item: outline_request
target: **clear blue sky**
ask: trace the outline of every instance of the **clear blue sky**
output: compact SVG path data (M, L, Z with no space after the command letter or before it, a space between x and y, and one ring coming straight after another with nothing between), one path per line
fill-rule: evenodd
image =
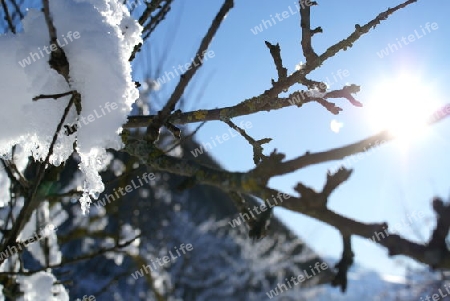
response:
M447 156L449 148L450 120L446 120L434 126L424 134L418 135L405 147L395 142L391 142L370 153L353 165L354 172L350 180L340 187L330 198L329 207L346 216L365 222L387 222L392 226L413 212L422 212L426 217L412 219L412 228L400 230L400 234L413 239L428 238L434 219L430 206L430 199L436 195L448 198L450 189L448 174L450 163ZM450 76L447 45L450 34L450 1L420 0L397 13L355 43L353 47L335 56L310 75L313 80L331 81L331 88L340 88L348 82L362 86L357 99L365 104L373 100L378 84L383 81L394 82L400 72L421 78L420 85L411 83L411 88L423 85L432 87L433 95L421 101L442 104L449 100L443 98ZM249 97L258 95L270 87L271 78L276 77L276 70L264 41L281 44L283 63L291 74L295 65L304 60L300 46L299 13L291 14L284 20L256 35L250 30L277 13L296 9L294 0L263 1L259 0L238 0L220 29L210 48L215 56L207 61L197 75L195 84L189 87L186 102L186 109L208 109L234 105ZM371 113L367 108L355 108L344 99L334 101L345 110L335 117L317 104L311 103L299 108L293 107L236 118L235 122L250 121L253 127L246 132L256 139L268 137L274 140L265 146L266 154L275 148L292 158L309 151L320 151L354 142L376 133L368 118ZM194 55L199 43L211 21L221 6L222 1L196 0L176 4L165 25L158 29L151 41L151 59L146 66L138 66L135 71L138 76L145 68L156 69L160 56L167 56L160 69L162 74L175 66L189 62ZM312 26L322 26L324 33L313 36L313 47L319 55L329 46L346 37L354 30L355 24L365 24L380 12L402 1L347 1L319 1L319 6L312 8ZM281 209L275 209L277 214L320 255L338 258L342 250L340 235L335 229L304 216ZM366 240L354 237L353 244L357 262L383 273L402 274L404 265L398 264L403 257L388 258L386 250ZM210 151L226 168L236 171L246 171L253 168L251 147L240 137L233 138ZM272 180L270 186L292 193L297 180L318 189L323 186L327 170L337 163L333 162L312 167ZM198 142L210 142L210 138L228 132L228 126L220 122L209 122L197 133ZM417 31L420 38L382 58L376 53ZM167 98L178 80L171 80L154 96L162 100ZM438 24L438 28L425 35L419 33L427 22ZM344 125L339 133L330 131L330 123L333 118ZM348 70L349 76L335 82L332 77L340 70ZM386 97L395 92L398 99L407 94L400 91L385 91ZM401 121L407 109L394 112Z

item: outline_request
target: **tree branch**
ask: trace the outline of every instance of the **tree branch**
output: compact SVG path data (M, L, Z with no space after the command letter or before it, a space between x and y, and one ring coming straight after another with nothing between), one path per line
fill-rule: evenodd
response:
M203 39L200 44L199 48L193 61L187 71L181 75L180 80L169 99L165 105L148 127L147 130L146 139L153 142L158 140L160 128L168 121L170 113L174 110L177 103L180 99L189 83L199 68L201 67L205 53L209 46L212 40L226 16L229 11L234 5L234 0L226 0L217 14Z

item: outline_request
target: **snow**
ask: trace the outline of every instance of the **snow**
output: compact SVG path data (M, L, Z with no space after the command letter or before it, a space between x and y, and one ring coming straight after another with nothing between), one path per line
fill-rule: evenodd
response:
M127 246L120 249L120 252L115 252L113 251L105 253L105 257L113 260L117 265L121 265L124 259L124 255L127 254L133 256L137 256L139 253L140 238L136 238L132 243ZM125 224L121 229L121 233L119 243L122 244L129 241L133 239L140 234L140 229L134 229L130 224ZM115 243L114 239L108 238L101 244L104 249L114 247Z
M401 292L409 290L406 284L407 281L404 278L392 275L382 275L370 269L363 267L358 264L354 264L350 269L348 273L348 286L345 293L341 293L340 288L332 287L328 284L322 285L316 288L321 290L314 300L321 301L337 300L348 301L370 300L375 301L388 301L403 300L398 298ZM409 300L413 300L414 295L410 291ZM328 262L335 262L340 259L332 259Z
M133 104L138 97L138 92L131 77L131 66L128 60L135 45L141 42L141 27L129 14L121 0L56 0L50 2L50 8L60 43L70 63L70 83L49 66L49 54L45 49L49 44L49 36L43 13L36 10L29 10L23 21L23 32L15 35L7 34L0 36L0 88L2 95L3 109L0 114L3 125L0 129L0 157L7 159L12 157L12 146L18 145L15 162L21 171L25 167L29 155L42 162L46 157L57 126L70 99L70 95L56 99L31 100L37 95L62 93L74 90L80 92L82 110L79 117L73 106L64 123L68 125L77 124L77 130L68 136L62 131L58 136L50 164L60 165L72 154L74 141L80 160L79 167L84 178L82 186L83 194L80 200L82 212L99 217L92 222L85 216L74 214L73 220L78 226L87 228L88 234L104 229L108 222L105 209L99 206L89 213L91 199L96 198L105 189L99 174L111 161L112 156L105 153L107 148L118 150L123 146L119 134ZM245 290L249 279L251 284L269 289L266 272L283 282L285 274L278 272L288 270L295 273L301 273L294 263L313 258L314 254L306 251L290 258L282 257L300 245L300 241L288 241L284 236L272 241L264 240L253 244L239 236L226 240L205 231L181 219L167 223L179 225L172 230L170 241L184 243L188 241L194 245L210 245L219 247L205 249L201 252L182 257L172 263L174 279L185 264L189 264L185 279L192 288L215 287L210 291L205 291L197 300L210 300L213 295L231 295L238 290ZM324 287L322 299L317 299L317 287L309 290L311 300L368 300L380 291L400 288L401 280L385 276L391 283L386 284L371 273L351 272L348 295L336 294L337 289ZM17 280L24 295L17 300L57 301L69 301L68 293L49 270L25 276L18 276ZM31 217L17 239L24 240L33 236L41 226L59 227L69 216L58 204L51 204L45 200ZM27 249L36 261L42 264L57 264L61 262L61 255L55 231L45 231L51 250L44 252L39 242L30 243ZM141 240L137 239L133 243L117 252L108 252L105 256L114 260L117 265L122 264L125 254L135 256L139 254ZM167 271L161 269L155 273L155 286L158 291L165 292L176 287ZM0 221L6 230L12 226L4 222L15 220L24 203L24 198L18 197L9 219L5 216L6 210L0 211ZM17 254L12 254L0 267L0 272L16 272L23 268ZM10 183L4 171L0 170L0 207L5 207ZM156 196L168 204L172 203L172 194L167 193L164 187L153 180L150 184ZM243 251L242 260L237 262L225 252L217 252L221 246L233 246L238 244ZM126 223L121 229L119 242L123 243L141 232ZM168 246L152 249L147 245L151 252L143 252L147 260L167 254ZM227 268L220 273L204 278L210 264L225 263ZM83 251L90 251L96 246L94 238L83 239ZM280 301L290 295L298 297L299 291L292 290L280 296ZM147 88L155 90L159 88L156 81L147 81ZM111 238L105 240L101 247L112 247L115 241ZM310 96L323 97L324 93L312 89ZM278 245L280 250L269 256L269 250ZM172 151L172 155L181 155L181 147ZM123 172L123 167L115 168L116 176ZM5 299L0 285L0 301ZM143 195L150 190L140 190ZM295 70L301 70L302 66L298 65Z
M39 272L29 276L18 276L18 281L24 294L24 295L17 300L22 301L69 301L69 296L63 285L59 284L53 284L58 281L52 274L45 272Z
M4 122L0 132L0 156L10 159L12 145L19 144L25 152L36 160L45 160L52 138L70 99L70 95L56 99L51 98L32 101L33 96L54 94L77 90L81 95L82 114L77 117L76 108L72 107L64 124L68 125L77 124L79 130L68 136L61 131L49 164L58 165L65 161L73 151L73 142L77 143L77 151L81 157L80 168L85 177L83 188L84 193L80 200L83 214L89 209L91 198L96 198L105 188L98 173L106 156L105 148L119 149L123 146L119 134L133 103L138 97L138 92L131 77L131 67L128 60L135 45L140 42L141 26L130 16L126 7L117 0L59 0L50 2L50 9L60 45L65 52L70 65L70 87L66 80L49 66L49 35L43 13L35 10L29 10L27 15L23 20L23 32L16 35L10 34L0 36L0 88L2 92L3 108L9 108L0 112L0 119Z
M141 42L141 26L132 18L121 0L50 0L50 12L57 32L58 44L64 50L70 66L70 77L68 81L49 66L49 58L54 45L50 45L49 32L42 11L29 9L19 28L23 28L21 33L0 35L0 88L2 92L0 118L4 124L0 129L0 158L12 159L20 171L24 170L30 156L35 160L43 162L48 154L53 137L71 97L71 94L57 98L42 98L33 101L35 96L58 94L76 90L81 96L81 112L78 117L75 106L71 107L56 141L49 163L56 166L66 161L75 149L80 160L79 167L83 178L81 204L82 214L88 213L91 198L96 198L105 188L99 173L111 162L112 156L105 153L107 148L118 150L123 147L119 134L131 110L132 105L139 95L131 76L131 66L128 60L135 45ZM61 204L51 204L46 199L33 214L17 238L20 242L43 233L51 249L44 251L41 241L29 242L26 247L35 260L43 265L60 263L62 255L57 241L57 229L68 217L67 211L62 210ZM18 276L17 280L24 295L17 300L25 301L29 300L46 301L50 300L69 301L68 293L51 272L47 271L25 276ZM16 219L24 204L22 196L16 199L13 207L8 207L10 181L4 170L0 167L0 221L4 229L10 229L12 221ZM22 270L17 254L8 254L7 258L0 267L0 272L12 272ZM137 231L129 226L124 228L123 241ZM139 244L139 239L127 248L128 253L135 254ZM77 131L68 131L76 123ZM1 289L0 300L5 300Z
M305 66L303 62L301 61L300 63L295 65L295 70L297 71L303 69L304 69Z
M54 265L60 263L62 255L57 241L57 233L58 227L68 218L68 214L65 211L61 210L61 204L55 204L52 211L57 213L57 214L50 216L49 204L46 200L42 205L39 210L34 212L17 239L23 241L36 236L36 234L40 234L44 236L40 240L46 239L48 240L49 250L44 250L39 242L35 241L27 244L27 248L35 259L39 261L42 265L46 265L45 253L48 253L49 264ZM39 212L39 218L37 221L37 212ZM37 227L38 223L41 226Z
M316 98L323 98L326 94L328 92L320 92L319 89L315 88L315 89L308 90L307 93L309 97Z

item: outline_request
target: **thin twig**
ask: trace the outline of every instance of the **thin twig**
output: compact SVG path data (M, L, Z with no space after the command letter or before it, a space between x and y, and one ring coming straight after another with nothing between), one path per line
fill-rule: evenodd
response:
M203 39L200 44L199 48L193 61L188 69L181 77L177 85L169 99L161 111L159 111L157 117L147 128L147 139L153 142L157 140L159 136L159 129L167 122L171 112L174 110L177 103L180 99L189 83L199 68L201 67L205 53L212 40L226 16L229 11L234 5L234 0L225 0L225 1L221 8L217 14Z
M68 95L74 95L72 94L76 91L69 91L67 92L56 94L45 95L47 94L41 94L37 96L32 98L33 101L36 101L40 99L46 99L51 98L56 99L61 98Z
M9 29L10 29L13 34L17 33L11 17L9 13L9 10L7 5L5 1L6 0L1 0L2 7L5 14L5 20L7 21Z

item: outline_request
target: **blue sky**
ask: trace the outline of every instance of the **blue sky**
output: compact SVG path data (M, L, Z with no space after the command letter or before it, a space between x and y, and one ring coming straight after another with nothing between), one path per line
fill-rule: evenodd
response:
M311 73L310 78L331 83L331 89L338 89L347 83L360 85L361 89L356 98L364 104L363 108L352 107L345 98L333 100L345 110L335 117L316 103L310 103L301 108L293 107L234 118L235 123L251 121L253 127L246 132L256 139L273 138L272 142L265 145L266 154L276 148L290 159L309 151L320 151L354 142L376 133L374 123L384 124L384 115L375 116L369 104L380 107L378 102L385 103L386 114L392 115L401 122L415 105L411 98L427 87L424 98L414 100L425 107L431 102L438 106L447 102L444 95L450 76L447 45L450 34L450 22L445 12L449 12L450 3L436 0L418 1L390 17L359 40L354 46L330 59L318 70ZM352 164L354 172L350 180L340 187L330 198L328 207L346 216L365 222L386 222L393 225L415 212L425 216L412 218L398 233L415 240L427 239L434 224L434 216L430 208L431 198L436 195L448 198L450 189L447 174L450 164L447 157L449 148L450 120L445 120L422 133L418 133L406 143L397 141L384 144ZM250 30L277 13L296 9L294 0L248 0L236 2L211 45L214 56L207 61L197 75L195 83L188 88L184 107L189 110L221 107L234 105L269 88L271 79L276 77L276 70L264 41L280 44L283 61L290 75L298 63L304 60L300 46L299 14L289 13L288 17L255 35ZM165 24L155 32L149 45L150 58L137 57L136 77L142 76L143 70L160 68L161 74L175 66L189 62L194 55L205 32L221 5L221 1L199 0L182 2L175 5ZM320 54L333 44L348 36L354 29L356 24L365 24L380 12L402 1L349 1L321 1L311 10L312 26L322 26L324 33L313 36L313 48ZM342 251L340 235L335 229L305 216L277 208L275 213L319 254L338 258ZM383 273L403 275L405 257L388 258L386 250L369 241L353 236L355 261ZM246 171L253 168L252 149L239 135L210 150L223 166L233 171ZM335 166L335 162L310 167L272 180L270 186L294 194L293 188L298 180L319 190L324 185L327 170ZM220 122L207 122L195 137L200 142L210 142L210 138L229 132L228 126ZM415 40L381 58L378 52L410 35L416 35ZM166 100L178 78L163 85L152 99ZM418 80L397 89L383 88L386 82L397 86L398 79L403 73ZM334 119L344 125L338 134L330 130L330 123ZM436 23L438 27L423 34L422 30L427 22ZM405 100L404 108L390 105L401 99ZM339 78L344 70L348 76ZM289 92L302 87L296 85Z

